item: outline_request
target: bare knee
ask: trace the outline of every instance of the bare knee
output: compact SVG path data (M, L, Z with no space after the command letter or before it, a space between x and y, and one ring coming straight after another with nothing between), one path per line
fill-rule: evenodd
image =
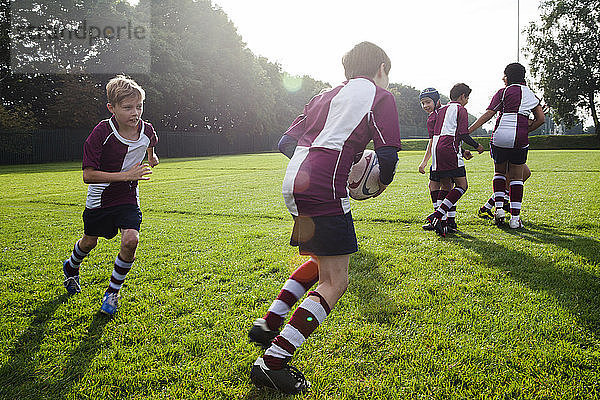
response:
M121 255L126 256L133 258L139 242L139 232L131 230L123 233L121 240L121 250L126 254Z
M82 238L79 240L78 244L80 249L85 252L88 253L97 246L98 238L98 237L93 236L89 236L84 234Z

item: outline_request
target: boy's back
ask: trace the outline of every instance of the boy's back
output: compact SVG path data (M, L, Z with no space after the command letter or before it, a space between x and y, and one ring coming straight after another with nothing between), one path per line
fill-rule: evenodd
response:
M400 148L400 140L398 118L394 97L391 93L375 85L371 79L361 77L352 79L333 89L315 97L305 106L304 113L297 118L285 134L292 137L298 141L298 146L287 168L283 189L286 205L292 214L312 216L345 214L351 209L346 187L348 175L356 153L362 152L369 141L373 139L376 149L382 146L392 146Z
M520 148L525 147L529 144L528 140L529 124L529 114L541 102L527 85L517 83L509 85L502 89L498 90L491 100L488 110L496 111L500 112L493 131L491 141L494 146L505 148Z

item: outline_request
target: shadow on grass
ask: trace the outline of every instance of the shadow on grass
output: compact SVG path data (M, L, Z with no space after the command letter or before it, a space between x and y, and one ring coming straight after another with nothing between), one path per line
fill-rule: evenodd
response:
M0 398L18 398L15 394L20 392L17 389L12 396L6 394L10 389L14 390L20 386L25 386L36 380L35 372L35 365L31 362L39 350L47 329L48 322L61 304L65 303L70 296L66 293L47 301L34 310L32 314L34 317L30 325L20 336L16 341L11 351L9 352L8 361L0 367Z
M62 372L60 378L49 380L42 380L36 373L37 366L43 362L38 361L36 356L46 335L46 327L52 316L61 304L65 303L69 297L68 293L64 294L43 304L34 311L35 316L30 326L19 338L10 354L9 359L0 369L0 398L50 398L55 399L67 397L72 387L77 384L86 373L100 346L100 340L105 326L110 321L110 317L100 313L95 314L87 330L77 348L70 353L64 369L56 374Z
M480 239L464 233L449 239L465 248L474 251L481 256L483 264L490 268L500 269L508 273L512 279L522 282L533 290L546 292L550 294L577 319L579 323L590 331L596 338L600 338L600 295L600 278L580 268L574 268L570 270L561 269L557 264L558 260L549 259L542 254L538 257L533 257L523 252ZM588 238L590 248L574 243L577 236L549 229L541 233L529 230L522 230L512 233L527 240L555 242L560 246L567 248L575 252L581 251L584 258L597 259L597 255L592 253L600 250L596 241ZM558 232L558 237L553 236Z
M584 258L587 262L600 265L600 241L585 236L564 232L550 226L543 224L536 224L528 221L524 229L520 230L516 230L507 229L507 233L514 235L535 243L551 243L568 250Z

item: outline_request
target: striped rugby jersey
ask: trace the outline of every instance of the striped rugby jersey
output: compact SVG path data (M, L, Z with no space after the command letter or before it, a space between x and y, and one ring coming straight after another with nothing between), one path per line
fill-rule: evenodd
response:
M439 109L437 113L432 142L432 171L447 171L456 169L465 165L461 153L461 135L468 134L468 114L466 109L458 102L452 101Z
M138 128L139 136L138 140L129 140L119 135L117 123L114 116L109 119L101 121L93 130L84 143L82 168L90 167L105 172L119 172L127 170L143 161L148 147L154 147L159 139L150 123L141 121ZM86 208L103 208L125 204L139 204L138 181L128 181L126 182L118 182L89 184L86 202Z
M305 106L303 114L296 119L285 133L297 140L298 144L287 168L283 184L283 194L287 208L294 215L314 216L333 215L342 215L350 211L350 202L347 191L348 175L356 154L361 153L372 139L376 149L385 146L401 147L398 113L393 95L386 90L379 87L369 78L359 77L349 80L331 90L316 96Z
M529 146L528 137L528 118L531 112L541 102L525 84L512 84L498 91L493 97L490 104L487 109L500 112L496 121L495 127L492 133L491 142L494 146L505 148L523 148Z

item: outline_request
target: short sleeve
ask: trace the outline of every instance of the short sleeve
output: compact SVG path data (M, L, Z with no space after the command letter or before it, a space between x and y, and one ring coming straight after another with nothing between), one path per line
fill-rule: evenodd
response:
M93 130L86 140L83 147L83 158L82 169L88 168L90 167L99 170L100 166L102 151L103 141L106 137L105 130L100 123Z
M154 128L152 124L150 123L146 123L145 133L146 133L149 138L150 142L148 146L149 147L155 147L158 142L158 137Z
M294 138L297 142L303 136L305 132L305 127L306 115L307 114L303 113L296 118L284 134ZM305 110L306 113L306 107Z
M460 106L458 107L457 126L457 130L456 134L459 135L464 135L469 134L468 129L468 113L467 111L464 107Z
M427 129L430 140L434 135L434 130L436 121L436 117L437 113L436 112L432 112L429 116L427 120Z
M499 111L502 102L503 96L503 94L505 89L499 89L493 97L487 109L493 111Z
M392 146L401 149L401 145L399 121L398 113L394 96L390 93L385 91L383 96L375 104L372 111L369 122L370 128L373 129L373 140L375 149L385 146Z

